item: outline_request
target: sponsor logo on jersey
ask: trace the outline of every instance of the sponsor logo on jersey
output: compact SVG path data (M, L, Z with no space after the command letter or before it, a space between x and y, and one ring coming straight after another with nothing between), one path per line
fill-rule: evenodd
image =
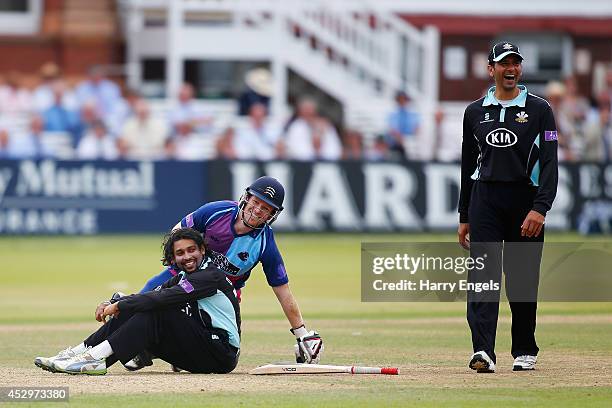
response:
M517 118L515 120L520 123L524 123L528 122L528 119L527 119L529 115L527 113L523 111L520 112L516 114Z
M247 252L239 252L238 255L239 259L243 261L243 262L247 260L249 256L249 253Z
M515 133L505 128L498 128L488 133L486 137L486 143L494 147L509 147L515 144L519 140Z
M240 272L240 268L231 263L228 258L224 255L215 251L210 250L206 253L210 257L213 264L215 266L221 270L228 275L237 276Z
M545 131L544 134L545 138L544 136L545 141L554 141L558 140L558 136L557 131Z

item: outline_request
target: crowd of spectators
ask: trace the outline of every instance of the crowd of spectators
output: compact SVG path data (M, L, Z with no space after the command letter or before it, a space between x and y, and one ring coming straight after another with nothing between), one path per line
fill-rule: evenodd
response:
M73 85L67 83L56 64L48 63L41 67L38 85L30 88L22 86L17 72L0 77L0 158L51 158L93 160L202 160L220 158L227 159L260 160L286 159L295 161L358 159L379 161L427 158L417 151L424 147L422 117L411 105L409 95L399 91L395 97L395 107L388 113L385 130L367 139L358 129L340 129L322 115L316 101L307 95L298 101L293 116L284 123L275 122L268 114L271 86L263 86L270 75L258 68L250 75L246 90L238 101L239 110L230 122L222 127L195 99L193 85L183 84L169 106L162 112L153 112L150 102L134 91L123 91L117 83L107 78L102 68L94 67L89 71L86 79ZM607 88L591 99L581 96L573 76L547 85L545 95L554 110L559 132L560 161L608 162L612 157L612 133L610 101L612 96L612 69L606 77ZM440 133L444 115L441 110L435 113L434 128L429 131L434 153L427 159L446 159L436 153L444 137ZM453 141L460 145L461 135L457 134ZM459 158L451 155L450 160Z
M569 76L562 82L552 81L546 87L545 96L553 109L559 133L559 161L574 162L578 161L585 162L609 162L612 158L612 123L610 119L611 113L612 83L612 69L606 73L606 88L590 98L583 96L578 90L575 77Z

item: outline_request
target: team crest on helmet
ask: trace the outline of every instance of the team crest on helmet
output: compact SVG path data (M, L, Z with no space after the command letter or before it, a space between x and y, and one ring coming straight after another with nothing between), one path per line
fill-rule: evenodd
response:
M268 186L264 189L263 193L269 195L272 199L276 193L275 189L273 187L269 186Z
M527 119L529 115L527 113L523 111L520 112L516 114L517 118L515 120L520 123L524 123L528 122L528 119Z
M507 43L506 43L502 46L505 50L509 50L513 49L513 46L511 44Z

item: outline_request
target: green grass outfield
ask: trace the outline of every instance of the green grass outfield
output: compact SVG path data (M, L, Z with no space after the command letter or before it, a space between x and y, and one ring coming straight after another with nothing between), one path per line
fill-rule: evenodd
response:
M68 376L40 371L32 362L35 355L51 355L68 345L74 345L98 327L92 316L97 303L118 289L127 292L138 291L147 278L160 271L160 236L38 237L0 237L0 255L3 265L0 275L0 373L0 386L69 386L71 394L70 403L53 403L48 406L175 406L307 406L480 406L486 401L495 406L609 406L612 399L612 303L540 303L537 333L541 351L537 372L514 374L511 370L508 309L502 305L497 344L499 372L493 375L476 375L466 367L471 350L463 303L361 303L360 298L360 241L455 241L454 235L434 234L395 235L309 235L285 234L277 237L290 277L290 284L310 327L320 330L326 345L324 363L400 366L401 376L314 376L252 377L244 373L262 363L292 359L293 339L278 304L259 267L255 269L243 294L243 347L238 369L230 375L195 375L171 373L167 364L160 362L138 373L128 373L116 364L105 377ZM548 241L581 241L585 238L571 234L548 234Z

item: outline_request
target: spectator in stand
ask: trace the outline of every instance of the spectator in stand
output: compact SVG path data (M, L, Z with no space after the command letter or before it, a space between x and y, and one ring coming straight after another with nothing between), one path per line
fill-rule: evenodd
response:
M569 76L564 79L565 91L560 108L561 117L568 122L566 125L565 133L568 140L570 149L574 158L580 158L583 147L582 144L587 116L590 110L588 100L579 93L578 85L575 76Z
M59 67L54 62L47 62L40 67L40 82L33 93L33 100L34 108L39 112L45 112L53 106L58 104L56 92L58 83L62 83L62 96L59 104L69 110L76 111L78 105L74 93L70 91L61 79Z
M119 143L120 153L122 157L134 160L156 160L165 158L165 146L168 135L168 129L165 122L161 119L151 115L149 107L145 99L140 99L135 106L135 116L129 118L123 127Z
M366 160L373 161L385 161L389 160L390 153L388 145L386 141L385 136L380 135L375 138L373 145L366 151L365 156Z
M268 110L270 99L273 93L273 83L271 74L269 70L265 68L256 68L247 72L245 78L245 82L247 86L247 90L240 95L239 102L239 115L242 116L248 115L253 104L263 104Z
M25 133L19 134L11 135L9 141L9 156L16 159L36 159L51 158L55 156L55 153L49 145L44 143L43 139L44 137L44 127L42 118L38 115L35 115L30 118L29 128Z
M609 99L612 100L612 64L606 71L606 75L605 79L606 87L605 91L608 95ZM611 115L612 113L612 108L611 110Z
M194 98L194 89L192 85L188 83L184 83L181 87L178 94L178 101L170 113L170 122L173 128L173 133L176 132L175 126L179 123L189 122L192 128L199 132L204 132L208 131L212 122L212 118L206 115L197 104Z
M19 119L22 115L32 111L32 98L30 92L25 88L21 86L21 75L17 72L13 71L7 75L4 82L0 87L0 113L6 122L12 122Z
M112 113L107 119L106 123L107 123L109 132L116 137L120 136L123 127L127 121L129 119L135 115L135 105L142 99L139 92L128 88L125 92L124 97L119 103Z
M99 120L95 120L90 129L80 141L76 149L77 158L83 160L116 160L119 156L119 151L117 145L117 140L109 134L103 121Z
M207 138L204 136L195 132L190 122L189 121L175 123L175 127L176 131L168 146L171 158L184 161L192 161L203 160L208 158L206 146Z
M563 84L557 81L550 81L545 88L545 97L549 103L553 111L557 127L558 137L558 161L571 161L575 160L575 156L570 147L570 141L573 129L570 118L565 115L561 108L566 92L565 87Z
M236 158L244 160L273 160L276 156L276 145L280 139L281 128L270 122L267 117L267 109L265 105L257 102L251 105L248 120L245 126L237 128L232 143Z
M234 160L237 156L234 147L235 129L232 127L227 127L223 132L217 140L216 145L216 157L221 159Z
M98 66L90 68L87 80L78 85L76 92L77 102L81 105L88 103L93 102L98 113L103 120L111 116L116 108L121 102L121 94L119 86L112 81L106 78L103 68Z
M99 120L103 120L98 110L94 101L87 101L81 105L76 129L75 133L76 135L75 146L79 143L81 138L89 131L95 121Z
M388 115L387 122L387 141L390 150L400 157L406 157L406 141L412 139L416 138L420 125L420 116L413 110L409 106L410 99L407 93L403 91L397 91L395 98L397 105L396 109Z
M9 144L10 143L9 136L7 131L3 129L0 129L0 160L7 159L11 158L10 157Z
M284 153L287 159L304 161L319 160L337 160L341 158L342 152L342 147L337 133L335 129L328 120L320 116L317 111L317 104L313 99L305 98L298 103L297 114L295 120L288 125L285 138L282 142L283 146L281 149Z
M56 132L64 132L70 134L74 145L80 136L80 120L78 111L68 108L69 104L65 102L66 87L63 81L56 80L50 88L52 99L51 103L48 108L41 112L44 122L45 131Z
M597 96L597 110L591 117L590 121L585 127L582 153L580 157L581 160L591 162L610 162L612 155L612 135L611 104L609 92L604 91Z
M351 129L346 129L343 135L343 150L342 159L347 160L360 160L363 156L363 137L361 133L355 130Z

